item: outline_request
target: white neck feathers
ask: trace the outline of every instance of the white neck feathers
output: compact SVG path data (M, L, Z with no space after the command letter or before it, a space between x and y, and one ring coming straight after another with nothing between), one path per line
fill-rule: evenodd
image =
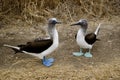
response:
M50 47L46 50L41 53L40 56L40 57L44 58L42 57L45 56L51 53L57 48L59 44L59 40L58 33L55 27L53 25L52 27L50 26L48 27L48 31L50 35L50 36L53 40L53 44L50 46L52 47Z

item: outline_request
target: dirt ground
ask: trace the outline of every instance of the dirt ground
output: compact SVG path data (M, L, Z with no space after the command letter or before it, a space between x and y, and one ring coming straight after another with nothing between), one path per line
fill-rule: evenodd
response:
M102 40L96 42L92 50L93 57L91 58L85 58L84 56L80 57L76 57L72 55L72 52L77 51L79 51L79 46L77 46L76 42L74 37L79 27L71 27L69 21L67 24L65 23L56 26L59 33L60 43L58 48L54 52L47 56L48 57L53 57L55 58L55 62L53 66L49 67L45 67L45 66L41 64L41 60L37 58L22 53L14 54L13 50L9 49L10 48L3 47L3 44L8 44L16 46L18 44L25 43L28 41L34 40L34 39L47 34L46 31L46 27L47 25L42 26L41 24L35 25L28 25L23 22L19 21L16 21L15 24L7 25L0 29L0 80L120 80L120 25L119 21L120 21L119 17L109 20L105 19L94 22L95 21L89 21L89 25L88 32L94 32L99 22L102 22L103 24L101 27L100 34L99 32L98 38Z

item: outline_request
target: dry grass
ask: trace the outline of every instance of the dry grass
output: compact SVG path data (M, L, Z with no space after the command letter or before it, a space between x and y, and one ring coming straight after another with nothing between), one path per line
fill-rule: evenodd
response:
M34 60L24 60L28 62L30 62L25 65L23 66L25 67L15 68L15 66L13 66L9 68L5 69L1 69L0 72L0 80L119 80L120 78L120 67L119 60L114 61L116 62L112 62L109 64L100 64L93 67L94 66L84 66L84 68L80 69L82 68L76 68L72 65L63 65L65 66L57 65L52 66L54 67L48 68L42 67L34 64L36 63L32 61ZM22 62L22 61L19 61L21 62L15 65L18 65ZM23 63L27 63L25 62L23 60L23 62ZM32 64L34 65L31 65Z
M27 22L28 23L33 24L35 22L41 22L45 21L50 17L56 17L64 20L65 21L70 20L68 21L78 20L78 19L83 17L90 18L97 18L97 19L106 17L111 18L111 16L116 15L120 15L120 6L119 0L89 0L91 1L83 0L50 0L52 1L46 0L0 0L0 8L1 6L0 15L2 17L4 17L0 20L6 20L6 22L11 21L11 18L14 18L21 19Z
M64 67L56 66L46 69L48 68L39 68L38 66L36 67L30 68L30 66L28 70L27 68L11 69L12 68L5 70L7 69L0 70L0 79L3 80L119 80L120 78L120 67L117 61L117 65L116 62L113 62L113 64L102 64L95 67L89 67L82 69L73 69L75 68L71 66L73 65L65 65Z

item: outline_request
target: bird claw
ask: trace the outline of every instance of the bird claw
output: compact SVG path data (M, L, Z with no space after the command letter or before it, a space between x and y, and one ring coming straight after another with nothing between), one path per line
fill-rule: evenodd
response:
M91 58L92 56L93 55L89 52L87 52L83 55L86 57Z
M41 61L43 61L43 65L47 66L48 67L52 65L54 61L54 58L51 58L47 59L44 57L45 58Z
M49 62L54 62L54 58L50 58L46 60Z
M46 67L52 66L53 63L48 62L44 61L43 64L43 65L48 66Z
M76 56L82 56L84 54L81 52L73 52L73 55Z

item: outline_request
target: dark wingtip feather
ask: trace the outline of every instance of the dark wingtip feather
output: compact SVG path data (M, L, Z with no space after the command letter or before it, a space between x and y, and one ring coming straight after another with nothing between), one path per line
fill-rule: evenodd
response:
M13 48L12 49L14 52L14 54L19 53L17 52L21 52L21 51Z

